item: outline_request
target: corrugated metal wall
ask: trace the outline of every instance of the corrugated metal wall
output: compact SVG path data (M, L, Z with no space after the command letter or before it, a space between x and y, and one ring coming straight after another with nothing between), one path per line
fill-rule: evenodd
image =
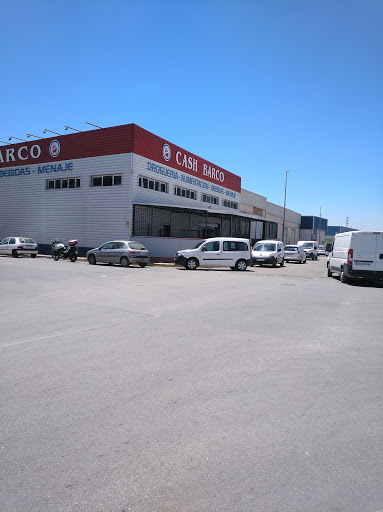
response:
M77 238L81 247L94 247L112 238L130 238L132 217L131 190L132 154L115 155L71 160L73 170L50 173L37 173L38 165L30 166L31 170L36 167L36 171L27 175L1 177L0 188L1 209L3 213L0 220L0 238L10 235L32 236L39 244L50 244L56 236L66 241L70 238ZM122 174L122 182L121 186L91 187L91 175ZM81 187L71 189L47 189L46 185L47 179L77 178L81 178ZM65 162L59 161L55 165L61 163L65 168Z

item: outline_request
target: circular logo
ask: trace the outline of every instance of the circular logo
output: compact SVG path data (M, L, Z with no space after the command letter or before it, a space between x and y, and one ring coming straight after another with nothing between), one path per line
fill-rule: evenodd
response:
M55 140L51 142L49 148L50 155L53 157L57 157L59 155L60 151L60 145L59 141Z
M171 157L171 150L169 144L165 143L163 147L163 156L166 161L169 161Z

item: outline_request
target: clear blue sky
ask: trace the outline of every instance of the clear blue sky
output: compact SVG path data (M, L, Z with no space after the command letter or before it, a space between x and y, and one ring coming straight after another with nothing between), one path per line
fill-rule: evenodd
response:
M1 99L0 140L8 141L10 135L26 139L27 132L41 136L44 128L63 133L65 124L81 130L90 129L85 120L103 127L134 123L242 177L242 187L267 197L269 201L283 206L285 171L289 168L286 206L304 215L321 215L332 225L345 225L348 216L350 226L361 229L383 229L383 2L379 0L233 0L153 1L41 0L1 2L0 15L2 59L0 87Z

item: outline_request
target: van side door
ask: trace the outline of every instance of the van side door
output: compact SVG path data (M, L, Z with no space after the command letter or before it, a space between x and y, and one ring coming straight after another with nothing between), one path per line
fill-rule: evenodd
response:
M221 262L220 241L210 241L202 245L200 251L201 249L200 264L203 266L207 266L211 267L216 266L221 266Z

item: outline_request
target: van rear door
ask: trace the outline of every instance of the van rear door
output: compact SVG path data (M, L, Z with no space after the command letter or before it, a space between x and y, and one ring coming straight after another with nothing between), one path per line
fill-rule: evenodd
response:
M377 251L377 234L364 232L358 232L353 234L353 238L351 246L353 250L353 267L355 270L372 271L372 272L376 270Z
M376 242L377 240L376 248L376 252L375 271L378 272L382 272L383 274L383 232L381 232L376 234Z

